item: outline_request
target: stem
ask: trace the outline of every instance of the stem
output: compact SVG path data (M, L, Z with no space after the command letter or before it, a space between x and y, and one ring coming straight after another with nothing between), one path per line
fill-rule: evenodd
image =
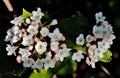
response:
M114 78L108 70L102 65L100 65L101 69L105 72L106 76L107 74L109 78Z

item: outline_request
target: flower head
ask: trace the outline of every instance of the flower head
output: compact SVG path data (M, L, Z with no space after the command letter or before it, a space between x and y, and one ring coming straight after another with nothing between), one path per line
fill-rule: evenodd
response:
M41 54L47 50L47 43L46 42L38 41L36 45L35 46L36 51L40 54Z
M16 56L16 51L15 53L16 47L14 46L10 46L12 45L7 44L6 50L8 51L7 55L9 56L13 54Z
M103 22L104 21L106 17L105 18L102 14L102 12L97 13L95 15L97 23L98 22Z
M59 29L57 28L52 32L54 33L49 33L48 35L51 39L51 41L57 41L61 40L61 39L63 35L64 34L60 33Z
M73 54L72 59L72 60L76 61L75 60L78 62L82 61L80 60L84 58L85 57L81 54L84 53L80 50L78 51L77 52Z
M23 17L24 16L20 16L15 18L13 18L15 19L9 22L13 24L15 25L22 26L20 25L24 22Z
M81 34L76 38L76 44L80 45L84 45L84 36L85 35Z

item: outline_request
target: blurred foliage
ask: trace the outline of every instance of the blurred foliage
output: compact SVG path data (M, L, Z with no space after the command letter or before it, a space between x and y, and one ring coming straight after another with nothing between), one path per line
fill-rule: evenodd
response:
M105 19L108 20L111 24L113 26L114 32L116 36L116 39L110 50L113 52L113 57L112 61L108 64L104 63L102 63L110 72L113 76L115 78L120 78L120 69L119 64L120 66L119 60L120 62L120 57L116 58L114 56L115 51L118 55L119 56L120 55L119 51L120 47L120 23L120 8L119 4L120 4L119 0L75 0L10 0L12 4L17 15L18 16L22 14L22 9L24 8L30 12L31 12L37 8L37 7L41 7L42 11L44 12L46 16L43 18L47 21L51 21L51 19L58 19L58 23L60 23L57 25L65 35L70 41L66 42L67 44L71 44L67 47L71 47L72 46L71 41L75 41L75 37L80 33L84 33L84 34L88 33L92 33L90 32L95 22L95 18L94 14L97 12L102 11L104 16L108 17ZM12 26L9 21L13 19L13 18L12 14L8 11L2 0L0 2L0 46L0 75L2 72L2 77L5 78L16 78L20 77L21 78L25 78L29 77L33 70L29 69L25 69L22 65L17 63L14 56L7 56L7 54L5 48L6 46L4 40L6 33L7 29L11 27ZM97 71L98 72L91 72L91 69L86 66L86 68L82 67L85 69L84 70L80 69L80 65L81 67L83 63L82 64L78 64L78 69L77 67L76 73L79 74L78 77L85 78L92 78L90 77L97 78L107 78L107 74L103 74L106 76L101 77L99 73L100 72L105 73L99 67L99 63L98 66L95 70L93 68L92 70ZM76 64L72 62L68 61L66 62L68 62L66 66L58 72L58 75L68 75L68 71L70 75L71 74L75 71ZM44 76L48 76L43 74L33 72L35 73L30 76L30 78L35 78L36 74L43 75ZM94 73L94 74L91 75L91 73Z

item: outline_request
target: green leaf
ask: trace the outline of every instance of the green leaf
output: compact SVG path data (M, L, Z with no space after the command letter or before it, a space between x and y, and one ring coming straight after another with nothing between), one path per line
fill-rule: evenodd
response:
M40 72L37 72L35 69L33 72L29 77L30 78L52 78L52 74L53 75L51 72L44 70L46 69L41 69Z
M81 33L86 33L87 32L86 29L88 29L88 24L86 19L84 19L86 18L82 16L84 15L79 15L81 16L76 16L64 19L60 21L58 25L63 31L67 36L68 34L68 37L73 38L70 36L69 35L75 36L80 34Z
M110 50L108 50L104 53L104 57L103 58L99 58L99 61L106 62L110 62L112 58L111 59L112 53Z
M29 17L33 15L32 14L23 8L23 14L22 14L24 19Z
M77 67L77 63L76 62L71 60L71 59L70 57L67 61L66 59L66 63L65 66L60 69L57 74L60 75L64 76L67 75L71 75L76 71Z

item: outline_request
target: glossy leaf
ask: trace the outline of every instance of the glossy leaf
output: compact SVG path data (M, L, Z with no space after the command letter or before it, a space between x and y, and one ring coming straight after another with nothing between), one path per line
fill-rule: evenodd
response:
M99 61L106 62L110 62L112 58L111 59L112 53L110 50L108 50L104 53L104 57L103 58L99 58Z
M23 10L23 14L22 14L24 19L28 17L32 16L32 14L26 10L24 8Z

